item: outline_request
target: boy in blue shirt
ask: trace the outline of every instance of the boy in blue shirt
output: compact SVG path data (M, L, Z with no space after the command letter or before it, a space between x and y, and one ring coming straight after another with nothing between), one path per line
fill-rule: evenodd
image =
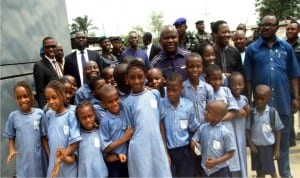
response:
M236 150L236 144L233 133L225 127L225 125L221 121L227 112L227 104L222 100L216 100L211 102L206 105L205 116L206 123L201 126L194 135L191 141L191 147L193 150L198 149L201 145L201 166L203 169L205 174L204 177L232 177L229 169L228 160L233 157L234 153Z
M282 123L276 110L275 111L274 118L272 118L271 109L267 104L270 99L271 95L271 89L266 85L258 85L255 90L255 94L254 97L256 105L254 109L252 118L248 118L247 122L246 133L247 138L250 148L251 152L252 170L255 170L257 173L257 177L265 177L266 174L269 174L273 177L277 177L276 169L274 164L274 160L278 160L279 154L281 134L280 130L284 127Z
M171 169L173 177L194 177L194 166L192 154L189 148L190 133L194 133L200 125L199 121L197 120L193 104L190 100L180 97L183 89L182 80L182 76L178 73L171 73L167 79L167 98L162 99L161 109L162 115L163 124L165 131L166 138L168 151L171 161Z

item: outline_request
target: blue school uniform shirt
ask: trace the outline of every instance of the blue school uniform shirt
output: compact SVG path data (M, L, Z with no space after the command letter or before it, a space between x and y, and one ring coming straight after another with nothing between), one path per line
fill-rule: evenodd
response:
M124 134L127 128L126 120L120 116L112 114L111 112L107 111L106 111L100 125L101 127L100 129L101 143L103 150L107 148L111 143L121 138ZM116 154L118 153L122 153L127 155L127 149L128 145L129 144L125 143L121 145L111 152Z
M234 138L234 136L232 132L226 128L222 122L220 122L214 126L211 126L210 123L206 123L200 126L200 127L194 135L192 139L195 141L200 143L201 149L201 165L207 175L210 175L220 170L220 169L228 166L228 162L226 161L217 165L209 170L205 165L205 163L208 158L219 158L225 155L225 153L235 150L236 150L236 144Z
M183 82L184 89L183 92L182 96L186 98L193 102L194 108L195 106L196 115L200 123L201 124L205 123L204 114L205 109L206 107L206 103L212 101L213 99L213 89L210 85L205 82L204 82L199 79L199 83L196 90L194 88L191 84L189 79L188 79Z
M98 105L100 104L94 104L93 106L95 110L96 118L99 124L100 124L101 120L103 117L106 111L105 110L101 105L102 104Z
M257 85L262 84L268 85L271 89L271 98L268 104L273 107L275 107L280 115L291 116L291 97L290 90L291 92L290 81L292 78L296 78L300 76L300 69L299 64L293 49L290 44L285 41L281 40L277 37L275 37L275 40L271 48L268 45L264 39L261 37L249 45L246 49L245 60L244 65L245 79L252 81L252 88L255 89Z
M92 103L93 104L100 104L100 101L94 97L90 88L88 85L89 84L84 83L86 84L84 84L76 91L75 96L75 103L76 105L80 103L82 101L88 101Z
M229 88L221 86L218 91L214 91L214 100L223 100L226 104L227 102L227 107L228 111L230 110L234 110L238 111L239 109L238 105L236 100L232 94ZM229 160L229 168L231 172L239 171L240 169L239 154L237 151L233 154L235 155ZM227 128L228 129L233 133L234 137L234 141L236 142L235 135L235 131L233 127L233 122L232 120L230 121L222 121Z
M254 108L254 118L252 127L250 129L250 118L248 118L247 123L247 128L250 132L252 142L256 145L260 146L264 146L271 145L275 143L275 136L271 126L269 114L271 108L267 105L264 112L261 114L257 112L256 108ZM275 115L274 130L278 131L280 130L284 127L281 121L277 111L276 110ZM289 139L287 138L282 138L285 139Z
M44 116L43 110L34 107L31 113L24 113L19 110L14 111L10 113L4 129L3 136L11 139L15 139L15 148L18 153L16 156L16 171L17 177L45 177L47 168L46 167L46 163L42 161L44 161L44 151L42 147L41 138L42 137L41 133L41 129L40 127L41 121Z
M50 148L49 164L47 173L47 177L50 177L56 160L56 152L57 148L62 147L65 149L70 145L74 143L78 142L82 139L80 133L79 126L74 112L70 110L66 110L64 113L58 114L53 112L46 113L46 117L42 120L42 135L47 136L48 140L49 150ZM69 165L70 164L61 163L60 170L57 177L77 177L77 162L74 163Z
M168 149L171 149L185 146L189 144L190 140L190 133L192 133L196 131L200 125L200 124L196 116L193 104L190 100L184 98L180 98L178 106L175 109L168 98L164 98L161 102L161 110L164 124L165 132L167 140L167 145Z
M79 144L78 151L78 177L107 177L108 175L108 171L105 163L104 160L102 152L102 146L100 139L100 134L99 129L96 128L90 131L89 131L82 129L80 131L82 139Z
M131 93L128 97L124 102L124 116L128 124L135 129L135 131L129 143L128 152L128 169L130 177L171 177L170 167L167 156L166 151L162 138L160 130L160 119L159 104L160 96L159 91L155 90L146 90L139 93Z

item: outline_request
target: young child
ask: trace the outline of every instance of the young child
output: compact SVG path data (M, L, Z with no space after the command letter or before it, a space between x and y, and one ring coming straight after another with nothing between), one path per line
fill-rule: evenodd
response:
M205 122L204 117L204 112L207 101L208 102L213 100L213 89L210 85L205 82L200 80L200 76L202 72L202 60L199 54L195 53L192 53L188 55L186 62L186 69L188 77L189 78L185 81L183 83L184 88L183 93L183 97L185 97L192 101L194 105L198 120L199 120L200 124L202 124Z
M241 174L240 177L247 177L247 165L246 144L246 137L245 133L246 127L246 119L250 111L250 108L247 97L240 94L243 92L245 85L244 79L242 74L238 72L232 72L229 78L228 83L230 89L238 105L239 109L239 110L236 117L232 121L236 138L237 146L237 150L239 157Z
M73 97L71 99L70 104L74 104L75 96L75 94L78 88L77 86L76 79L71 75L64 75L63 78L66 79L71 82L72 86L72 95Z
M78 146L79 141L81 140L79 128L74 112L65 108L65 90L64 85L60 82L56 80L51 80L48 84L45 89L45 94L47 101L48 106L54 111L43 120L42 125L42 133L43 137L42 139L43 145L47 154L49 158L49 164L47 173L47 177L51 176L56 160L56 153L57 149L62 148L65 150L64 153L65 156L72 155ZM57 175L57 177L77 177L77 162L70 164L64 160L61 165L60 170Z
M235 136L234 130L233 126L232 121L236 116L239 109L238 105L229 88L221 86L222 82L222 73L221 69L218 65L214 64L210 64L206 69L207 80L210 85L212 85L214 92L214 100L222 100L226 103L227 103L228 108L227 106L228 111L222 119L223 124L234 134L234 141L236 141ZM239 177L240 175L240 165L238 152L235 152L233 158L229 160L229 168L231 173L233 177Z
M191 147L193 150L201 148L201 158L202 156L201 165L206 175L202 177L231 177L228 160L233 157L233 155L236 149L236 146L233 133L224 126L222 122L222 118L226 115L227 111L227 104L222 100L217 100L207 103L205 113L205 117L206 123L200 126L200 127L194 135L191 142Z
M76 116L79 122L81 127L80 132L82 139L79 144L78 151L78 177L108 177L108 171L106 165L104 161L102 152L103 146L100 140L100 134L97 122L95 111L93 105L86 101L82 101L76 108Z
M119 64L115 67L113 75L117 85L118 92L121 102L122 102L126 99L130 92L130 87L127 83L125 79L126 79L126 72L128 64L126 63L122 63L120 64Z
M156 67L149 69L147 73L147 80L148 80L147 84L150 88L159 90L161 97L165 97L165 92L166 94L165 87L164 88L165 84L166 81L163 75L161 70L158 68L154 68Z
M65 92L66 99L65 100L65 105L66 109L69 109L75 112L75 110L76 106L71 104L70 103L73 97L74 97L73 92L72 83L68 80L64 78L62 78L58 80L64 84Z
M180 96L183 90L182 77L179 73L170 73L167 79L167 98L162 99L161 108L163 124L165 130L168 152L170 156L171 160L171 169L173 177L193 177L195 172L194 167L194 160L192 154L190 150L189 143L191 136L190 134L194 133L198 128L200 124L196 116L193 104L191 101Z
M19 109L10 113L4 129L3 137L4 136L8 138L8 142L9 154L7 158L7 164L13 159L13 157L17 156L16 167L16 177L46 177L46 164L43 160L43 150L41 146L41 132L40 125L41 121L44 116L43 110L36 108L32 107L34 101L34 97L31 88L26 82L22 81L15 84L14 89L14 97L16 102L19 106ZM18 146L16 151L15 144Z
M277 177L276 169L274 163L274 158L276 161L279 157L279 153L281 134L280 130L284 127L282 123L276 110L273 108L270 108L267 104L270 99L271 95L271 89L266 85L258 85L255 90L254 98L256 106L253 110L253 118L249 117L247 121L247 128L246 132L247 140L250 146L251 154L252 170L255 170L257 174L257 177L265 177L266 174L270 174L272 177ZM272 109L274 110L274 118L271 118Z
M116 87L116 83L114 79L113 72L114 72L114 68L109 66L108 66L104 68L101 74L105 80L107 84L110 84Z
M160 101L160 95L158 91L154 89L150 91L145 89L144 86L146 75L146 68L143 62L135 60L128 65L126 74L128 82L131 88L131 93L124 102L124 115L129 125L135 129L135 131L129 143L128 152L128 169L130 177L171 177L170 164L169 166L166 148L163 141L160 126L160 115L158 102Z
M90 87L88 85L91 79L94 78L98 77L100 74L100 70L96 62L94 61L88 61L85 66L84 69L85 83L76 91L75 98L75 104L77 104L84 100L91 101L93 98Z
M127 143L133 134L134 129L130 127L127 127L126 121L123 117L122 119L120 101L117 90L114 86L107 84L101 88L100 93L103 108L106 109L106 112L101 120L101 127L100 131L101 139L101 144L103 147L104 153L109 156L114 155L117 159L114 161L108 161L107 165L109 172L109 177L128 177L128 169L126 160L127 158L127 149L128 145Z

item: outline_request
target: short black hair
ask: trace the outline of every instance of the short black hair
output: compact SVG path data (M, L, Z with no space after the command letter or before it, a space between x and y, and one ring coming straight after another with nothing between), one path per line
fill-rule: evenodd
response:
M178 82L182 83L183 77L182 79L182 75L176 72L172 72L168 75L167 80L167 82Z
M214 33L218 33L218 32L220 25L225 24L227 24L227 22L223 20L219 20L215 22L214 22L212 26L212 32Z
M206 72L207 77L209 77L213 72L218 71L222 71L220 67L221 66L219 66L216 64L211 64L209 65L208 65L205 72Z
M141 61L136 58L128 64L126 71L126 75L128 74L130 70L134 68L138 68L144 71L145 76L146 76L147 70L145 65L144 62Z

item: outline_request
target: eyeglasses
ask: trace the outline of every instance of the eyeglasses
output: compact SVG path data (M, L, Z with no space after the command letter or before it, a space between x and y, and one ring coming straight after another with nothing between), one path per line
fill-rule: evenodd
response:
M55 45L49 45L47 46L43 46L47 49L54 48L57 46Z
M266 23L261 23L260 26L263 27L274 27L278 25L279 24Z

